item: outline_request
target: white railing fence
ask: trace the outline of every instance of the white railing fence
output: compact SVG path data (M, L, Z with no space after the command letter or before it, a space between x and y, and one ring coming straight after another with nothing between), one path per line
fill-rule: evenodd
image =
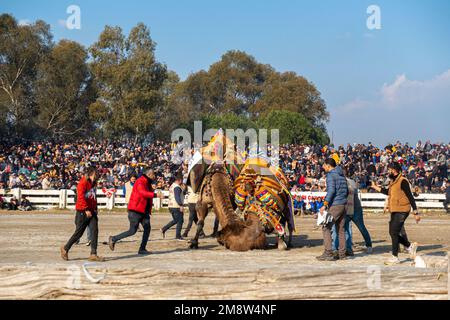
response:
M35 208L52 209L52 208L67 209L73 209L75 206L75 192L72 190L36 190L12 189L10 190L0 190L0 194L7 201L14 196L20 201L22 195L25 195ZM126 201L122 189L118 189L113 195L109 197L100 189L96 192L99 208L110 210L117 208L126 208ZM416 199L417 205L420 209L435 210L444 209L445 194L421 194ZM359 193L363 208L369 210L383 209L386 201L386 196L379 193ZM155 197L153 203L155 211L167 207L169 191L157 191L158 197ZM298 196L308 201L313 198L320 197L325 197L325 192L299 192L292 195Z
M432 210L433 209L444 209L445 194L421 194L415 198L417 206L420 209ZM370 210L375 210L384 208L387 197L383 194L379 193L363 193L359 192L358 195L361 201L363 209ZM302 197L306 201L313 198L321 197L325 197L326 193L324 192L295 192L291 195Z

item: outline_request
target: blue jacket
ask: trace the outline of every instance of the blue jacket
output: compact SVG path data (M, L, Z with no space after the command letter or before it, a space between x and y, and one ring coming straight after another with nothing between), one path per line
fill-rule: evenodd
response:
M338 166L327 174L326 182L327 186L327 194L324 201L327 201L330 208L333 205L347 205L348 190L347 181L343 173L342 169Z

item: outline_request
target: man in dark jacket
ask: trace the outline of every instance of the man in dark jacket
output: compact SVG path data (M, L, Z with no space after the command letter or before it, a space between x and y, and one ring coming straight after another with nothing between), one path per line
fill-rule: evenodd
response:
M87 169L85 176L83 176L77 186L76 215L75 221L76 225L76 230L65 246L61 247L60 251L62 259L68 261L68 253L71 248L82 236L88 225L91 230L91 254L88 261L103 261L105 260L97 255L98 229L97 203L96 196L96 181L98 174L95 167L91 167Z
M445 201L444 202L444 207L447 213L450 213L449 205L450 201L450 183L448 180L448 178L444 178L444 184L442 188L445 193L446 197Z
M183 178L181 174L178 174L175 179L169 190L169 202L168 204L169 210L173 218L171 221L160 230L165 239L165 234L172 226L176 225L176 239L181 241L185 240L184 239L181 234L182 227L184 222L183 214L184 208L184 195L183 190L181 186Z
M128 217L130 225L129 230L126 231L118 235L109 237L109 248L114 251L116 242L123 239L135 235L140 224L142 224L144 230L140 248L137 254L144 255L151 253L145 249L150 235L151 226L150 223L150 218L154 195L152 184L155 178L154 170L148 168L140 178L134 183L128 206Z
M321 261L332 261L336 259L333 255L332 246L332 228L335 224L339 240L339 259L346 259L346 253L345 232L344 228L345 222L345 207L347 203L348 191L347 181L340 166L337 166L335 160L330 158L325 161L323 168L327 173L326 183L327 185L327 194L325 198L324 205L321 209L321 215L326 209L333 218L333 221L327 224L323 225L324 253L320 256L316 258Z

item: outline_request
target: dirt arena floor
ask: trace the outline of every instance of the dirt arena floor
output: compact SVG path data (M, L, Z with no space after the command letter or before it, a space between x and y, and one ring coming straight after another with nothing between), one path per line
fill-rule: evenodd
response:
M86 265L89 249L83 244L74 246L69 255L71 261L65 262L59 257L59 248L69 237L74 229L74 213L65 211L17 213L0 212L0 299L272 299L449 299L449 284L447 255L450 245L450 216L443 214L426 214L418 226L411 217L405 226L412 241L418 241L420 245L419 253L426 261L435 259L446 264L431 264L426 268L416 268L406 254L400 254L404 262L398 266L385 266L383 262L390 257L390 245L388 231L388 217L380 214L366 214L366 223L374 241L374 253L369 255L357 250L355 257L345 261L331 262L319 262L314 258L322 252L321 231L315 228L315 221L311 216L296 218L298 233L295 237L293 249L282 252L274 248L275 238L269 238L272 247L267 250L241 253L227 251L211 238L201 239L200 250L190 251L187 243L174 240L174 229L170 230L163 240L158 228L169 221L168 213L155 213L152 217L152 230L148 248L153 253L148 256L137 256L137 251L142 233L117 244L114 252L110 251L106 243L108 236L125 230L128 226L126 212L100 212L99 254L108 258L104 264ZM209 215L206 224L207 234L211 233L214 218ZM362 246L360 233L354 228L354 243Z

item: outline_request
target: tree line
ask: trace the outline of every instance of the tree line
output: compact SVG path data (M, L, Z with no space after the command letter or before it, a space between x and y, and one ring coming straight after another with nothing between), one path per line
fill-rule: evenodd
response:
M168 140L173 129L182 128L193 130L193 121L203 120L203 128L253 128L280 129L280 139L282 143L328 143L329 139L325 127L329 117L324 100L314 84L293 72L278 72L270 65L259 63L253 56L241 51L229 51L207 69L191 74L183 81L163 63L158 62L155 56L156 43L152 40L149 28L142 23L138 23L127 36L119 26L105 26L97 41L88 48L74 41L64 40L55 43L48 24L40 20L28 25L20 25L14 17L4 13L0 17L0 133L3 138L22 140L40 138L60 140L69 140L86 137L111 138L159 139Z

